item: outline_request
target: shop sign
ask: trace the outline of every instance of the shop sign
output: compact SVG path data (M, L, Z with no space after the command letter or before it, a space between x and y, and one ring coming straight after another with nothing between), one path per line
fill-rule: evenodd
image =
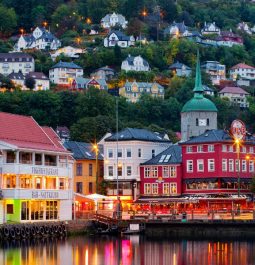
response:
M36 167L32 167L32 174L41 175L50 175L57 176L58 174L58 169L56 168L46 168Z
M240 120L234 120L231 125L231 132L234 138L234 139L243 140L244 140L246 133L246 128L244 123Z
M59 197L59 193L56 191L32 191L32 199L58 199Z
M161 178L163 177L157 177L159 178L155 181L158 183L161 183L165 181Z

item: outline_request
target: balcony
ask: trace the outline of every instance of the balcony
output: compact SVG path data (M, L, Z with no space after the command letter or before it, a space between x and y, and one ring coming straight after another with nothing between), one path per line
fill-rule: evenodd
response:
M43 189L45 190L35 189L2 189L2 194L4 199L25 199L30 200L28 199L49 200L59 200L72 199L72 191L70 190L49 190Z
M28 164L8 164L8 163L2 165L2 173L5 174L9 173L12 174L19 174L38 175L58 176L66 177L73 173L70 171L72 170L67 167L63 167L59 166L58 167L52 166L44 166Z

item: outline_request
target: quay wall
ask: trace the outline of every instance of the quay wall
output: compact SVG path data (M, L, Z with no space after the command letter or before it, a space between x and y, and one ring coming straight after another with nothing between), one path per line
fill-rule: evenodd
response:
M250 223L242 222L226 222L216 223L214 222L210 223L200 222L202 223L186 222L180 222L176 223L146 223L145 235L149 237L167 238L168 239L172 238L179 239L177 238L194 239L231 239L235 238L242 239L255 239L255 222Z

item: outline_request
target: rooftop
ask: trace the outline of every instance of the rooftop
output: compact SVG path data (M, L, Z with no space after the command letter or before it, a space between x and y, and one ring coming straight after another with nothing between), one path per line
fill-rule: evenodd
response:
M58 63L51 67L51 69L58 68L65 68L78 69L82 69L82 67L72 62L65 62L59 61Z
M229 70L240 69L255 69L255 67L248 65L244 63L241 63L237 64L230 68L232 69Z
M220 94L226 93L237 94L243 94L248 95L250 94L243 89L239 87L226 87L222 89L219 93Z

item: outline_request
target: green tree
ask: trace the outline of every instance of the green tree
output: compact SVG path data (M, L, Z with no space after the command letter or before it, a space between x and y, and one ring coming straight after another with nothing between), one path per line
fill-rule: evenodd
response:
M8 36L12 34L17 25L17 19L16 14L13 8L7 8L1 4L0 5L0 35L4 36Z
M25 82L25 86L31 90L33 90L35 86L35 79L34 78L29 76L30 77L26 77Z

